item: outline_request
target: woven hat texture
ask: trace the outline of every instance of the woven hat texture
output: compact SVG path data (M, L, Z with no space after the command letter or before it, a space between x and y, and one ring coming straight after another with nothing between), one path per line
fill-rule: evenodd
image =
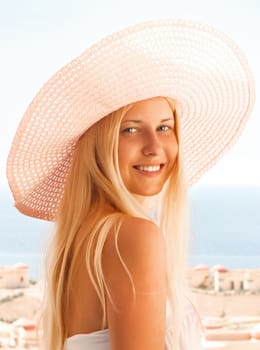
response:
M187 180L190 185L199 179L203 173L213 166L238 138L252 109L254 98L254 86L251 72L244 55L234 42L222 32L205 24L183 20L160 20L145 22L119 31L103 39L89 48L57 72L43 87L30 104L17 130L9 155L7 165L7 177L14 196L16 206L23 214L48 220L54 220L61 197L77 140L94 123L118 108L135 101L157 96L167 96L173 98L176 102L181 124Z

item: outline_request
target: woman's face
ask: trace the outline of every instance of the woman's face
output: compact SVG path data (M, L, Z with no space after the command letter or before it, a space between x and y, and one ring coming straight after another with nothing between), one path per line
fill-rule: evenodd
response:
M120 128L118 150L119 166L122 178L126 187L131 193L143 196L150 196L158 194L162 189L171 172L177 156L178 150L178 146L175 134L174 118L172 110L166 100L161 97L157 97L135 103L127 112L122 120Z

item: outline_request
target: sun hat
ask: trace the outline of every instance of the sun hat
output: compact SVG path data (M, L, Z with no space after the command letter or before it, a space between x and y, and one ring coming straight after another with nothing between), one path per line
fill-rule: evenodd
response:
M16 132L7 162L7 176L18 210L27 215L48 220L54 220L63 192L64 186L77 140L93 124L116 109L133 102L157 96L165 96L174 98L181 125L187 182L190 186L201 177L203 173L213 166L238 138L252 109L254 98L254 85L252 75L246 58L234 42L222 32L206 24L184 20L165 19L154 21L149 21L129 27L108 36L96 43L58 71L42 88L30 104Z

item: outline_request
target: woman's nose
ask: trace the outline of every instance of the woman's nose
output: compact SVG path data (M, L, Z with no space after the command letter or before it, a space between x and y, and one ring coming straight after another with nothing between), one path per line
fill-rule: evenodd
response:
M160 154L162 150L162 146L157 134L155 133L157 132L151 132L147 134L146 134L144 142L143 150L143 154L146 156L153 156L160 155Z

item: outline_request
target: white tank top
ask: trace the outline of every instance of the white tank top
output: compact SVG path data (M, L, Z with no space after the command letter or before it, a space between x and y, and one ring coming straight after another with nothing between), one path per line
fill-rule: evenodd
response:
M181 334L181 343L180 350L202 350L202 344L201 346L202 336L201 323L198 315L194 308L191 304L187 304L187 307L185 307L185 311ZM67 338L64 346L64 350L111 350L110 344L109 333L108 329L102 330L86 334L80 334ZM170 318L168 313L167 320L166 334L165 345L165 350L170 350L170 340L172 336L172 332L169 326L169 322Z

